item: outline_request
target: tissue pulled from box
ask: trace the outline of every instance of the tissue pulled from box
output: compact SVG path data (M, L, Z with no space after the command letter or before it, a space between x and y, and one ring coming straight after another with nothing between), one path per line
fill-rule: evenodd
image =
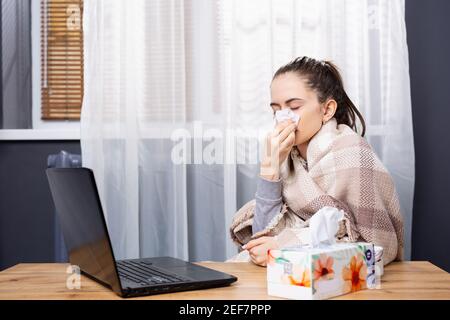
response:
M344 217L344 212L333 207L325 206L315 213L310 219L309 225L310 229L311 245L314 248L332 245L336 242L335 237L339 227L339 223Z

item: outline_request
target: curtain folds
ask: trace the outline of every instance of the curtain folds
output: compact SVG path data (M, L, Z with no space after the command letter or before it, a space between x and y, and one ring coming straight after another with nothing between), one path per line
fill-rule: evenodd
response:
M333 60L340 68L348 94L366 119L368 140L395 179L405 220L406 257L410 256L411 221L414 184L414 156L408 62L404 13L404 0L349 0L345 1L267 0L226 1L222 0L132 0L86 0L84 12L85 69L85 91L81 123L83 163L94 170L117 259L144 256L170 255L192 261L207 260L225 260L237 252L227 232L234 211L254 196L262 136L272 125L272 116L269 108L271 76L280 66L301 55ZM180 154L187 161L175 161Z

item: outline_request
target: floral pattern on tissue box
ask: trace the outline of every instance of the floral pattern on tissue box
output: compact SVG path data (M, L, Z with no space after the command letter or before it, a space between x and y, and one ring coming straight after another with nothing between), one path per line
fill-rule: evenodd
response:
M366 289L374 277L374 244L358 242L360 243L345 243L335 244L325 248L310 248L309 246L280 249L271 249L268 253L267 276L269 295L295 299L324 299L360 290Z

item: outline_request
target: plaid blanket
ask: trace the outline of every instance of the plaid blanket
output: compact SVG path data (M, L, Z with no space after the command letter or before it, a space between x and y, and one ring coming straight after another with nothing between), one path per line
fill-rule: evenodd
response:
M403 260L403 222L398 199L393 180L366 140L345 125L337 125L336 119L330 119L309 142L306 161L301 157L297 148L293 148L289 156L281 166L281 171L283 207L279 214L272 219L263 231L252 234L252 228L255 200L251 200L236 212L230 228L231 236L234 242L241 245L261 236L277 236L280 246L305 243L301 236L303 229L308 227L308 220L320 209L325 206L337 207L345 212L344 218L340 223L336 237L338 242L366 241L384 248L384 264L396 260Z

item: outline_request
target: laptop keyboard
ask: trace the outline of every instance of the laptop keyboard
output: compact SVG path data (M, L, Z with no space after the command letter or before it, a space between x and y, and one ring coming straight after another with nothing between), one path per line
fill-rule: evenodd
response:
M120 278L122 278L144 285L164 284L180 282L191 281L191 279L179 275L173 274L150 265L147 263L140 261L135 261L128 260L124 261L117 261L117 267Z

